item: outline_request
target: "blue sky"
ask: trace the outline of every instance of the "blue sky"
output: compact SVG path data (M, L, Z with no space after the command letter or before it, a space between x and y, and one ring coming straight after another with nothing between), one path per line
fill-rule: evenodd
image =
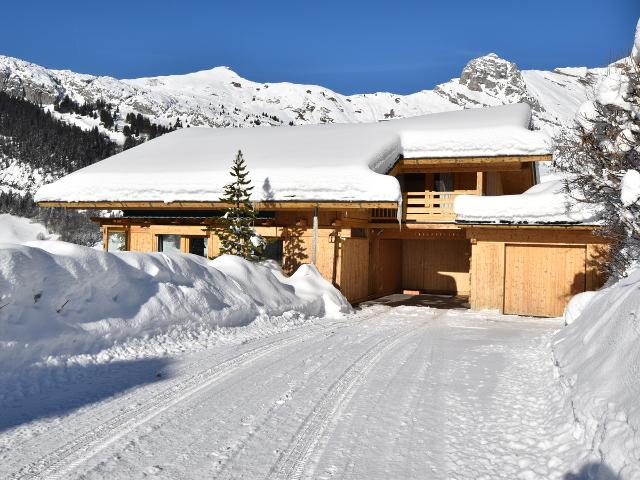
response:
M628 53L640 10L640 0L547 0L333 1L312 2L281 0L246 1L241 2L150 0L96 2L69 0L58 2L11 0L2 5L3 22L0 31L0 53L25 59L49 67L125 78L191 72L224 64L254 81L285 81L320 84L343 93L386 91L406 93L428 88L458 75L468 59L491 52L515 62L522 68L550 69L559 66L601 66Z

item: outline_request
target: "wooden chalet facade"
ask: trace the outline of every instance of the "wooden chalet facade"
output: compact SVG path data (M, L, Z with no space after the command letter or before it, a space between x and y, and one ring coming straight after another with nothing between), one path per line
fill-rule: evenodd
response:
M255 202L259 213L256 230L270 241L267 255L281 263L285 273L291 273L302 263L314 263L325 278L332 282L353 303L405 291L468 296L471 308L499 310L505 313L541 316L560 316L569 298L576 293L599 288L604 280L597 265L606 247L605 240L593 235L593 226L578 224L489 224L457 221L452 207L458 195L491 196L521 194L536 183L536 163L552 159L549 153L506 155L441 156L438 151L436 156L405 158L401 154L385 173L395 177L400 187L403 202L327 200L263 200ZM102 227L105 249L147 252L178 250L182 252L212 257L218 254L218 242L214 234L205 231L223 212L225 205L212 201L169 201L149 200L69 201L40 199L40 206L121 210L123 216L94 218ZM250 169L252 156L246 154Z

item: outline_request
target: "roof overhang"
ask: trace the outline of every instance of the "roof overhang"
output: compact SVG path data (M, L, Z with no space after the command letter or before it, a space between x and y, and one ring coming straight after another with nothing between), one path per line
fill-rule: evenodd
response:
M422 172L427 171L441 172L446 171L497 171L522 170L528 164L532 162L551 161L553 157L551 153L542 155L521 155L473 157L431 157L409 158L400 157L386 174L393 175L405 172L417 171L418 170Z
M173 202L151 201L134 201L116 202L110 201L76 202L45 201L38 202L38 206L45 208L56 207L75 209L129 210L216 210L229 208L231 204L220 202L195 202L181 201ZM254 202L254 208L261 210L298 210L315 208L335 210L350 209L397 208L397 202L383 201L351 201L347 202L325 201L276 201L272 202Z

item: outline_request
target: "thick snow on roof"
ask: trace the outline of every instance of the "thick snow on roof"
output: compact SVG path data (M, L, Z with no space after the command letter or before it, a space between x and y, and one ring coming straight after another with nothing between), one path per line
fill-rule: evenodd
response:
M40 189L36 196L36 201L218 201L224 186L231 178L228 173L232 161L238 150L242 150L255 188L251 199L257 201L398 201L401 197L399 185L395 178L384 175L401 154L406 158L548 154L549 150L547 139L542 133L529 131L530 111L528 105L519 104L489 108L442 113L378 123L317 125L294 127L234 129L193 128L176 131L80 170Z
M454 200L454 210L458 221L485 223L525 223L529 224L568 223L597 224L599 217L598 209L572 200L564 191L561 179L537 184L522 194L517 195L483 196L461 195Z

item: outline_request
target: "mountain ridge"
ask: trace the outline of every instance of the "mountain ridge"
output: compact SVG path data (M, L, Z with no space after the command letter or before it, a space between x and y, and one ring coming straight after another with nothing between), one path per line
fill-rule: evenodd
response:
M491 53L469 61L458 77L428 89L405 95L384 92L344 95L322 86L284 82L262 83L246 79L230 68L221 66L185 74L123 79L50 69L12 57L0 56L0 89L43 105L51 104L65 95L80 103L102 99L115 105L125 114L129 112L140 113L160 123L169 124L180 118L186 126L241 127L265 124L269 125L372 121L452 110L526 101L534 109L534 127L541 128L561 124L570 120L571 112L553 107L561 96L557 90L564 88L569 91L564 95L572 106L585 100L592 80L602 74L603 68L561 68L550 71L536 70L519 70L516 64Z

